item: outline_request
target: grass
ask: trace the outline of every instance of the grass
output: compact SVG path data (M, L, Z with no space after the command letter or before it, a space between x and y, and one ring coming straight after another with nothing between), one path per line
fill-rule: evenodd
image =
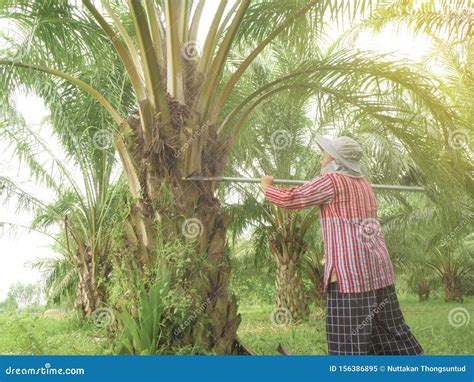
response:
M2 313L0 317L0 354L38 355L43 354L51 355L102 354L109 354L109 345L107 339L107 335L103 329L96 328L89 320L80 320L76 315L69 315L65 318L60 320L35 314L20 313L20 314Z
M112 346L104 329L97 328L88 320L82 320L71 314L61 321L32 314L13 314L1 313L0 318L0 354L111 354ZM270 318L273 309L271 305L241 305L240 310L242 317L242 322L239 329L239 336L244 343L260 354L277 354L276 349L279 342L292 354L307 354L322 355L327 354L324 313L313 309L309 320L299 325L280 326L273 324ZM472 341L474 333L472 322L460 327L453 327L448 320L449 312L456 308L463 307L472 315L474 311L474 296L466 297L464 304L446 303L436 294L426 303L419 303L415 296L398 294L403 313L408 324L428 355L456 354L457 355L474 354L474 345Z
M472 340L474 333L472 322L460 327L455 327L448 322L449 312L453 309L461 307L467 309L470 316L474 314L474 296L466 297L463 304L453 303L446 303L438 296L434 296L426 303L420 303L415 296L399 294L399 300L406 322L423 347L427 355L461 355L474 354L474 344ZM327 351L325 327L325 313L312 308L311 316L308 321L296 326L280 326L272 324L271 317L274 307L270 305L264 306L241 306L242 322L239 329L239 337L243 342L259 354L278 354L275 349L280 342L291 354L306 355L326 355Z

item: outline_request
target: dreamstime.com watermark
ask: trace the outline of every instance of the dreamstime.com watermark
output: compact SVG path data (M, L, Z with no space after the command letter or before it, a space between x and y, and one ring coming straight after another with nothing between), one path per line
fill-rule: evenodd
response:
M205 123L197 129L182 147L176 152L175 151L174 157L177 158L184 154L184 153L191 144L199 137L209 128L209 124Z
M203 223L197 218L190 218L183 221L181 229L182 229L182 233L186 238L191 239L195 239L202 234L203 230L204 230Z
M197 60L198 58L201 54L201 47L198 41L192 40L185 42L182 47L182 54L185 59L192 60Z
M275 150L279 150L284 149L291 145L292 141L292 137L291 134L286 130L280 129L275 131L271 134L271 135L270 139L271 143Z
M103 328L107 327L111 325L115 322L115 315L112 309L104 307L103 308L99 308L94 311L91 316L91 319L94 325L99 328Z
M23 367L21 368L17 368L10 366L5 369L5 375L85 375L85 368L52 368L50 363L46 363L44 366L37 368L27 368Z
M458 307L451 309L448 314L448 321L450 325L456 328L459 328L463 326L467 326L469 323L470 319L470 315L467 309L463 307Z
M385 305L389 302L389 298L385 298L381 303L377 305L375 309L360 323L356 328L352 329L351 334L354 335L356 334L365 327L374 319L375 315L384 309Z
M93 144L94 147L100 150L104 150L109 149L113 146L113 135L111 131L105 130L99 130L94 133L93 136L92 140Z
M338 350L347 343L345 342L349 340L352 344L352 336L356 336L363 329L369 325L373 320L376 314L380 313L384 309L386 304L390 302L389 298L387 296L383 301L376 306L370 313L357 327L353 328L349 334L345 336L343 340L338 347ZM358 350L358 344L353 344Z
M382 231L381 232L381 227L379 221L375 218L365 218L360 222L360 226L357 233L357 240L362 243L370 247L374 247L377 242L377 237L381 235Z
M290 310L288 308L280 306L280 307L275 308L272 312L270 316L270 319L273 325L282 326L286 325L290 325L293 321L292 315Z
M467 148L469 143L469 135L467 130L465 129L457 129L450 132L448 138L448 142L450 146L454 149L458 149Z
M208 296L207 298L199 307L195 309L192 313L183 323L180 327L175 329L172 333L176 336L179 336L185 329L194 323L199 315L202 314L207 307L211 302L211 300Z
M272 241L276 239L282 232L284 228L287 224L291 224L292 220L295 218L296 218L297 213L294 211L290 211L284 221L283 224L279 225L277 229L273 231L271 235L269 236L268 241Z
M460 231L468 224L472 221L474 217L474 213L471 212L471 213L462 220L446 237L441 240L440 246L442 247L446 246L449 242L453 240L458 232Z

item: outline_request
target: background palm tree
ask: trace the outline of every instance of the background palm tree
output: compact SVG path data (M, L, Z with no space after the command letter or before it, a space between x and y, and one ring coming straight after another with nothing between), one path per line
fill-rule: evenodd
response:
M41 271L45 280L45 288L47 303L52 306L64 306L69 307L74 305L77 292L78 276L77 268L72 264L69 261L67 257L62 256L57 258L49 259L40 259L33 263L33 267Z
M124 183L120 181L115 181L113 148L98 145L97 138L103 132L96 128L94 134L87 129L78 140L71 134L63 145L64 155L59 154L53 142L47 143L39 132L27 125L24 120L10 109L3 117L8 117L8 123L4 123L0 128L0 137L3 143L8 143L20 165L25 164L32 179L48 189L49 195L38 198L33 191L25 190L20 187L17 180L0 174L1 196L4 201L14 198L18 208L29 210L35 214L29 228L46 234L54 239L56 250L64 257L56 261L48 261L37 265L47 272L47 291L50 298L56 301L64 293L75 291L75 305L83 314L89 315L106 301L106 292L104 284L111 271L112 266L109 252L113 246L111 234L114 227L120 228L127 213ZM71 124L75 122L73 110L71 108ZM89 110L92 119L98 116ZM87 119L83 117L83 124L87 124Z
M455 129L448 129L442 123L431 144L435 150L431 161L441 161L453 178L447 183L456 187L445 193L446 197L429 198L428 203L417 200L405 201L401 210L388 221L387 229L392 232L395 239L406 236L404 220L417 225L424 234L423 240L416 241L421 249L419 256L414 255L409 261L416 266L425 268L428 279L431 270L444 287L445 301L462 300L462 285L468 281L472 265L472 249L470 245L470 236L472 229L472 202L474 182L472 162L473 158L472 150L473 134L472 128L462 125ZM474 23L471 0L430 2L422 1L395 1L385 8L380 8L360 25L378 30L390 23L395 23L401 26L407 26L415 33L423 33L431 42L433 46L419 64L419 70L430 74L443 94L446 104L456 109L459 116L465 121L471 121L473 117L471 103L474 93L473 72L473 54L472 31ZM415 277L410 280L416 284L420 281L426 288L428 282L426 278Z

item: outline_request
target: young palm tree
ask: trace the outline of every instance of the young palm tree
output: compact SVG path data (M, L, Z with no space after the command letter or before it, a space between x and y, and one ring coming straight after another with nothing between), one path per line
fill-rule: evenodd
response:
M125 190L123 181L112 184L114 159L113 152L94 147L93 143L85 133L80 141L69 142L69 160L59 157L53 144L47 143L38 132L31 128L10 110L9 123L5 123L0 126L0 139L11 146L20 164L26 164L33 180L47 188L50 194L44 200L21 188L16 180L0 174L1 196L5 201L13 197L19 208L34 211L34 217L29 227L24 227L47 234L55 240L55 249L64 257L56 261L37 265L47 272L47 286L49 298L56 301L69 290L75 292L75 306L85 315L89 315L106 302L106 292L104 283L111 270L111 263L108 255L112 246L111 231L115 225L121 227L124 213L126 217ZM123 203L122 209L116 207Z
M474 28L474 17L471 0L440 0L435 2L427 0L394 0L381 7L367 18L362 24L379 30L390 22L394 22L401 25L408 25L415 33L440 34L451 41L464 42L468 42L472 39L472 35Z
M452 130L440 125L431 151L446 168L450 174L444 186L450 188L445 193L446 197L430 198L433 204L419 208L408 207L405 213L413 219L418 216L416 224L429 226L425 243L421 245L423 249L423 260L417 264L435 272L444 287L446 301L456 300L460 301L462 297L462 284L472 267L469 250L469 233L466 229L472 219L472 201L474 186L472 145L474 141L471 128L466 126ZM432 42L433 48L422 60L423 69L428 72L431 68L436 67L436 73L430 75L438 82L446 100L446 104L454 108L463 120L468 121L473 119L472 98L474 94L473 71L473 38L474 16L472 12L472 2L468 0L429 2L424 1L394 2L389 6L374 13L363 25L378 30L391 21L401 26L406 25L416 33L424 33ZM389 226L399 228L401 224L396 218L394 223Z
M227 293L230 269L225 250L225 235L229 220L215 196L215 184L182 181L188 175L217 176L223 174L230 149L245 120L257 105L281 91L293 88L315 90L323 77L333 85L352 73L355 64L362 68L367 64L367 59L348 60L343 56L333 63L310 62L247 95L236 108L231 107L237 84L252 63L265 47L278 40L301 49L322 29L327 18L346 20L369 9L372 3L364 0L264 1L250 4L250 0L241 0L229 5L226 0L219 1L200 54L196 54L196 38L205 3L180 0L130 0L127 7L102 1L100 8L89 0L83 0L84 8L65 2L21 1L12 3L5 1L0 4L0 15L16 23L26 36L25 42L20 44L12 37L0 63L2 68L3 90L9 92L21 82L32 87L39 84L29 79L32 70L56 76L52 86L61 79L79 87L103 106L115 124L113 141L124 171L132 201L126 238L132 245L127 246L131 256L140 259L143 268L154 264L159 254L154 248L158 228L171 238L184 236L196 244L196 262L190 274L196 287L191 294L196 305L211 300L184 338L201 348L218 353L231 353L237 351L236 332L240 321L235 298ZM85 69L115 63L118 57L128 77L123 87L133 89L136 109L125 107L119 92L102 93L94 78L81 75ZM437 120L442 119L451 127L455 124L453 116L433 94L431 85L415 76L408 70L397 70L388 78L398 86L413 92L431 109ZM234 63L229 60L231 50L239 41L248 48L248 55L241 61ZM344 92L348 103L359 104L363 101L347 88ZM375 117L385 110L386 105L374 104L366 108ZM206 259L196 273L197 261L202 258ZM117 78L112 75L106 79L110 83L117 83ZM369 83L378 82L372 76Z
M264 173L273 173L277 176L285 178L292 176L305 177L304 168L309 166L303 161L310 156L308 147L303 136L307 132L311 122L306 115L308 111L308 93L291 91L279 94L258 106L243 128L243 132L236 141L231 153L228 174L234 175L243 173L247 176L257 177ZM297 214L268 206L261 206L255 195L259 192L257 187L247 188L236 187L228 190L242 197L242 206L231 210L231 228L234 236L238 235L250 224L254 225L252 232L253 240L258 244L254 255L261 257L269 253L276 267L275 298L277 308L288 310L293 321L297 322L307 317L309 312L302 280L301 260L306 251L305 232L315 218L314 212L307 214ZM275 47L253 64L240 83L237 88L240 94L247 94L258 88L259 84L271 82L280 73L286 73L291 66L309 57L308 52L300 53L290 53L281 47Z
M467 199L460 203L460 208L465 210L460 216L456 215L450 219L460 218L451 223L446 220L444 210L446 206L432 201L424 197L425 201L415 197L400 203L397 209L383 219L384 232L386 235L389 248L393 248L391 252L394 262L407 277L408 286L418 294L421 300L428 295L434 281L438 281L443 288L446 301L461 301L463 285L469 282L472 269L472 236L470 228L474 212ZM412 228L416 226L416 232Z
M49 259L40 259L33 263L33 267L37 269L42 273L45 280L45 290L48 305L57 306L62 306L71 307L77 304L77 296L78 274L77 269L74 265L70 263L68 258L63 256L64 257Z

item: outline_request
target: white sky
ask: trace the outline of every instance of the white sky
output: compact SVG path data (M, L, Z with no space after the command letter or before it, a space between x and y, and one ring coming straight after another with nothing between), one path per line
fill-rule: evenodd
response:
M6 226L0 231L0 300L5 298L11 284L15 282L29 283L39 280L40 276L39 272L33 269L27 264L39 258L55 256L50 247L52 240L47 236L37 233L20 229L12 231ZM41 99L31 95L19 95L17 102L18 109L25 118L29 125L38 126L42 120L48 113ZM28 180L28 171L20 170L18 162L12 159L11 150L6 149L6 142L0 142L0 170L2 175L21 180L22 187L28 190L33 190L32 186ZM0 205L0 221L9 222L24 225L28 225L32 217L30 213L24 212L17 212L15 204L12 200L8 205ZM37 196L48 198L48 190L36 188Z
M57 256L50 248L52 244L52 239L41 234L22 230L18 230L14 235L0 228L0 301L5 298L11 285L16 282L28 283L37 281L41 278L38 270L32 270L29 264L37 259ZM396 36L393 28L387 27L380 34L374 35L368 32L362 33L356 44L360 50L373 50L385 53L396 52L396 56L410 58L415 60L425 53L429 47L426 39L421 38L413 39L407 31L403 32ZM16 103L18 109L30 126L37 128L43 118L47 116L48 112L41 99L33 95L19 94ZM18 170L19 164L15 159L10 163L11 156L5 148L5 143L0 142L0 173L15 179L20 179L25 183L25 187L30 187L27 172ZM29 213L24 212L18 213L11 202L10 205L0 205L0 221L4 221L28 225L32 217ZM199 38L202 47L203 37L213 15L217 2L207 2L203 17L203 24L207 27L199 32ZM36 188L38 196L46 198L51 197L46 189ZM41 134L50 139L47 125L42 130Z

